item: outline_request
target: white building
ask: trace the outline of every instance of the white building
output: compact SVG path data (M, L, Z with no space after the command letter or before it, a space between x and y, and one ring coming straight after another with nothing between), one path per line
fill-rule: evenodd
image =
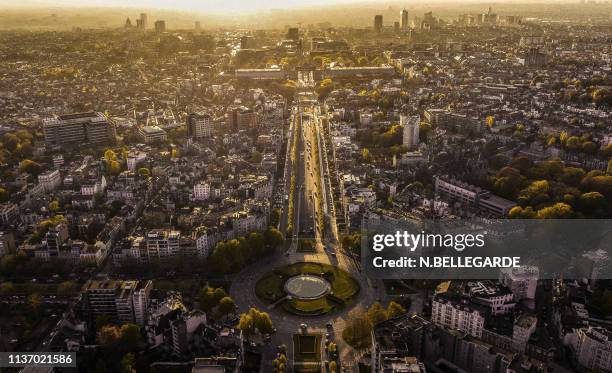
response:
M439 177L435 177L435 189L436 193L443 194L454 200L456 200L463 204L475 206L487 213L496 216L506 216L512 207L516 206L516 203L505 199L495 195L489 191L454 179Z
M574 331L574 337L572 343L572 349L578 362L584 367L588 369L603 371L612 371L612 333L604 328L591 326L578 329Z
M213 121L211 116L207 114L202 114L190 113L187 118L187 135L189 138L193 138L197 139L207 137L212 137L213 133L214 127Z
M133 302L134 320L136 324L143 326L145 325L147 317L147 311L149 303L149 294L152 288L152 281L148 281L144 283L142 281L135 290L133 294Z
M215 246L218 241L218 234L213 233L212 231L205 227L198 227L193 233L193 238L195 242L197 254L201 257L208 257L212 252Z
M409 116L401 114L400 117L400 124L403 128L403 145L409 149L413 149L417 147L419 143L419 134L420 116L418 115Z
M142 163L146 158L147 154L143 152L129 152L127 158L126 162L127 164L127 169L130 171L136 171L138 167L138 165Z
M180 231L157 229L149 232L146 237L146 246L149 259L158 259L167 257L178 256L180 253Z
M518 302L524 299L535 299L535 295L539 274L538 268L534 266L522 266L519 268L505 268L500 271L500 277L499 279L501 283L510 289L514 296L514 300Z
M455 300L442 296L436 296L432 303L432 313L431 320L436 324L451 329L459 330L475 337L480 338L484 327L485 317L485 312L484 307L480 307L470 302L464 302L460 300Z
M197 183L193 188L194 199L199 201L206 200L210 198L210 193L211 191L210 184L206 183Z
M537 319L535 316L527 315L523 315L513 324L513 333L512 338L513 346L513 350L519 352L524 353L526 349L527 344L532 335L535 331L537 326Z
M14 219L17 218L18 214L18 210L17 205L13 204L14 203L6 202L8 203L0 204L0 223L5 224L10 224L15 223Z
M56 189L61 185L62 181L60 173L57 169L52 171L50 171L40 174L38 177L39 184L44 188L45 193L48 193Z

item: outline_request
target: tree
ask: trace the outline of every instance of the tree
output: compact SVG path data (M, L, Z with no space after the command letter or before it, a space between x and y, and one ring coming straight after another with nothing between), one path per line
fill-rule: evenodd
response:
M150 170L147 168L142 167L144 168L138 168L138 173L140 176L147 177L150 175Z
M599 209L603 209L606 205L606 200L605 196L598 192L588 192L581 195L579 199L581 209L586 212L594 212Z
M538 210L537 215L536 215L538 219L567 219L572 217L573 213L572 207L565 203L560 202L551 206Z
M369 347L371 343L371 331L372 327L366 315L362 312L356 312L350 315L348 323L342 333L342 337L346 343L357 349L364 349Z
M112 347L116 345L120 339L121 335L118 327L114 325L104 325L98 332L96 336L97 342L103 347Z
M10 282L0 282L0 296L4 296L11 295L15 293L15 289L14 285Z
M387 309L387 319L390 319L404 314L407 312L405 308L401 305L394 301L392 301L388 304Z
M36 176L43 171L42 167L40 164L29 159L24 159L26 160L21 161L19 167L19 172L24 172L34 176Z
M136 373L136 371L134 368L135 362L135 358L133 353L126 353L121 360L120 364L121 368L121 373Z
M256 329L259 333L264 334L272 333L273 329L274 329L272 321L268 313L260 311L255 308L250 308L247 313L242 313L237 328L241 330L247 337L251 336L255 333Z
M361 157L364 162L368 163L370 162L372 158L370 152L367 148L363 148L361 152Z
M318 85L315 89L315 91L317 94L319 101L324 101L334 88L334 85L332 80L328 78L325 79L321 80Z
M277 229L273 227L269 227L264 233L264 239L267 245L272 246L270 247L276 248L281 245L284 241L284 238L281 232Z
M565 167L562 171L559 177L559 181L571 186L579 186L586 173L583 169L579 168L571 167Z
M529 206L523 209L521 206L514 206L509 212L508 217L514 219L531 219L536 217L536 213L531 206Z
M121 326L119 330L120 336L119 343L123 351L138 351L143 341L139 326L135 324L128 323Z
M218 314L223 317L234 313L235 312L237 307L231 297L227 296L222 298L219 302L218 307Z
M487 116L486 119L486 125L490 128L492 128L493 127L495 123L495 119L494 116Z
M60 296L66 297L75 295L77 292L78 288L77 284L71 281L66 281L61 283L60 283L57 288L57 295Z
M49 203L49 209L53 212L55 212L59 210L60 208L60 204L58 200L55 200Z
M118 175L121 171L121 166L119 162L114 160L107 163L109 175Z
M43 301L41 296L37 293L31 293L27 298L27 302L28 306L32 309L33 312L37 312L40 308L42 304Z
M8 191L6 189L2 188L0 188L0 203L5 202L6 202L10 199L10 195Z
M528 187L522 190L519 194L518 201L521 205L526 206L530 205L532 206L536 206L540 204L548 202L550 199L549 193L550 191L550 183L546 180L536 180L531 183Z
M227 297L226 292L221 288L204 287L200 291L200 308L207 313L210 313L218 304L222 298Z
M328 367L328 372L331 373L337 373L337 363L334 361L330 361Z
M578 149L581 144L580 138L576 136L569 136L565 142L565 147L569 150L574 151Z
M255 326L253 318L249 313L241 313L239 321L237 327L246 337L249 337L253 335L255 330Z
M372 326L373 326L387 319L387 313L379 302L375 302L367 311L366 315L369 322Z
M518 194L522 187L526 182L526 178L522 176L519 170L513 167L507 166L500 169L494 179L493 184L494 189L498 194L507 198L514 199Z

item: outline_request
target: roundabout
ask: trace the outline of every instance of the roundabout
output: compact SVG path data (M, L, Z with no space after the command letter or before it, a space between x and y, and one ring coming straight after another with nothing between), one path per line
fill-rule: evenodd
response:
M341 310L353 302L360 290L360 285L348 272L331 265L322 263L302 262L278 267L263 274L257 281L255 285L255 293L261 302L270 308L281 309L290 314L305 316L321 315Z
M286 281L284 287L286 293L294 299L305 300L313 300L321 297L329 293L331 287L328 281L319 277L311 275L299 275L291 278Z

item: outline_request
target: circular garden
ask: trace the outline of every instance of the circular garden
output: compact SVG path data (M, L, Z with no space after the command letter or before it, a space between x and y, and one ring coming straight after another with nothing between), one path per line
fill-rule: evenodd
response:
M256 294L261 301L269 306L283 309L290 313L305 316L321 315L342 309L354 300L359 292L359 283L346 272L336 267L321 263L295 263L281 267L268 272L261 277L256 284L255 289Z

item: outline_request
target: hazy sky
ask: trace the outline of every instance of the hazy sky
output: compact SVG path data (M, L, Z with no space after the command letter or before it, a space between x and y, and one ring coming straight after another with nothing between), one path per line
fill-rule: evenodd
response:
M147 9L152 8L187 10L216 13L229 11L238 13L276 9L281 9L322 5L354 3L360 0L351 0L242 0L17 0L17 2L9 0L0 0L0 7L4 6L9 7L64 6L77 7L81 6L98 7L130 7ZM387 2L380 0L381 4Z

